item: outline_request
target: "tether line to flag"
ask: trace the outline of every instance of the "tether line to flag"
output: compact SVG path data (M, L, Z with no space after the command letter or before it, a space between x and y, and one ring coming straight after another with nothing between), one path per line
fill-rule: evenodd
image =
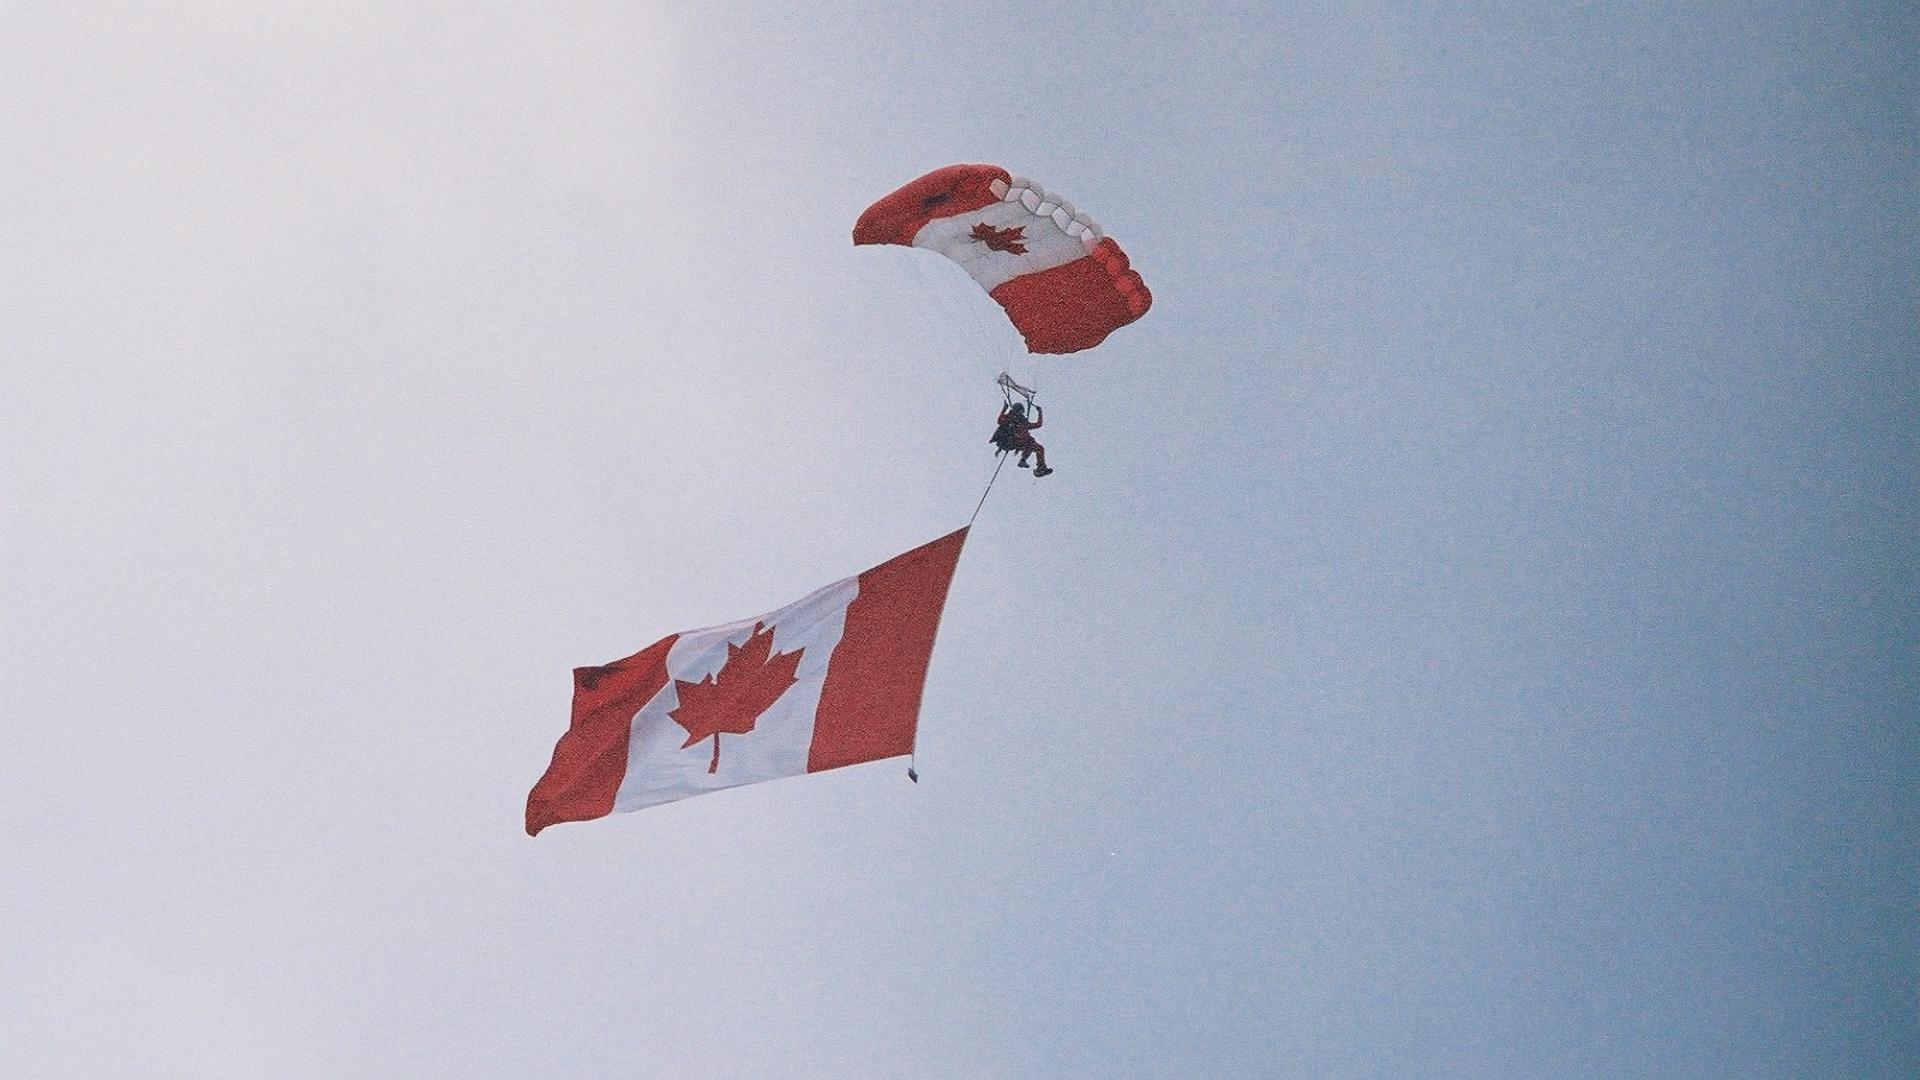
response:
M976 519L1004 464L1009 452L1003 451L998 455L999 459L997 465L972 514L969 519L968 525L969 529Z

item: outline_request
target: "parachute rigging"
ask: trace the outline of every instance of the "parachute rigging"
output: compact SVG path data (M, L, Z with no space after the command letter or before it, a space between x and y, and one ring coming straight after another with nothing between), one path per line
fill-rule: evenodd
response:
M996 379L996 384L1002 388L1005 404L1011 405L1015 394L1023 398L1029 407L1033 406L1036 393L1034 389L1024 386L1015 381L1008 372L1002 371Z

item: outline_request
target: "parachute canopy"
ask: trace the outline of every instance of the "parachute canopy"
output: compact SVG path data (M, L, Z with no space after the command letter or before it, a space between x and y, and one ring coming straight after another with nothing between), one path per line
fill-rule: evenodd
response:
M894 244L932 249L955 261L1003 307L1033 353L1070 353L1092 348L1114 330L1140 317L1151 305L1151 295L1119 246L1089 217L1034 182L992 165L952 165L922 176L873 204L861 215L853 231L854 244Z

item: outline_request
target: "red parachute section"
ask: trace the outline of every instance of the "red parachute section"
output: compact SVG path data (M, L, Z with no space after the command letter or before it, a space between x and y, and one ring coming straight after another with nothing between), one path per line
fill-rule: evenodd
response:
M1151 307L1151 293L1118 244L1104 235L1093 219L1031 181L991 165L953 165L920 177L873 204L862 214L853 231L854 244L895 244L935 250L957 263L1002 306L1032 352L1055 354L1083 351L1099 344L1113 331L1139 318Z

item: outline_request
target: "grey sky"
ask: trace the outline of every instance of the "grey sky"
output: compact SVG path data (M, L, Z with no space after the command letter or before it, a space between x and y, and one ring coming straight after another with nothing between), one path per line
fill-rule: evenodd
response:
M243 5L13 4L0 15L0 1072L29 1077L1902 1077L1920 1074L1916 531L1920 23L1901 5L1256 5L808 4L804 17L750 4L338 4L282 15ZM1011 334L962 275L927 253L850 247L859 209L932 166L996 162L1070 196L1123 243L1155 293L1155 309L1094 353L1040 366L1053 478L1001 477L960 566L927 689L917 787L895 761L731 791L526 838L518 815L567 717L570 666L617 658L666 633L762 612L963 524L993 463L986 442Z

